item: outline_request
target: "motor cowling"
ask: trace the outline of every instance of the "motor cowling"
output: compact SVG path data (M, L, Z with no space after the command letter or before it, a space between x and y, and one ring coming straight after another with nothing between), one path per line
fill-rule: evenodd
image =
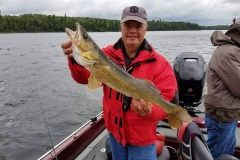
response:
M182 106L190 106L195 107L202 103L202 94L205 82L206 76L206 63L202 56L199 54L195 52L183 52L176 57L174 61L173 67L176 78L178 84L179 96L179 104Z

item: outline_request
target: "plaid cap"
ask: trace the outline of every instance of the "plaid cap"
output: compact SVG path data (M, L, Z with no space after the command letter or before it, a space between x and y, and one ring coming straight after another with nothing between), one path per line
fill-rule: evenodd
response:
M129 20L133 20L138 21L144 24L147 24L147 14L144 8L135 6L129 6L131 7L126 7L123 11L121 19L121 23L122 23Z

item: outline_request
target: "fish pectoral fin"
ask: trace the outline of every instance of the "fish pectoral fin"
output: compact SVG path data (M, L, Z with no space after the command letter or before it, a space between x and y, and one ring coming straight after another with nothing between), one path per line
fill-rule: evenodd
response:
M161 94L161 91L155 86L153 82L147 79L141 79L144 83L153 89L160 94Z
M91 74L88 80L88 88L89 90L93 90L102 86L102 82L98 81L93 74Z
M80 65L86 67L91 67L97 62L95 61L90 60L83 56L75 45L72 46L73 56L74 60ZM87 55L86 53L85 55Z
M171 113L167 113L168 121L168 122L170 126L170 127L175 129L177 128L181 128L183 123L184 122L188 123L192 122L192 118L185 109L180 106L176 105Z

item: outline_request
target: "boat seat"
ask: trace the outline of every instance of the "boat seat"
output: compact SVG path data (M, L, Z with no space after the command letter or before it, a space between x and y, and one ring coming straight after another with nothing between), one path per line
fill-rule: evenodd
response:
M162 150L161 155L160 153L157 157L157 160L170 160L170 155L169 151L165 145Z
M199 138L200 137L194 137L192 144L193 144L192 146L193 150L191 151L193 151L192 155L194 159L195 160L209 160L213 159L207 148L206 148L204 144ZM239 159L233 156L227 154L223 154L218 160L239 160Z
M221 157L217 160L239 160L239 159L233 156L226 154L225 154L221 155Z
M213 158L211 154L206 146L202 140L197 136L195 136L192 140L192 146L191 144L192 150L192 158L195 160L213 160Z

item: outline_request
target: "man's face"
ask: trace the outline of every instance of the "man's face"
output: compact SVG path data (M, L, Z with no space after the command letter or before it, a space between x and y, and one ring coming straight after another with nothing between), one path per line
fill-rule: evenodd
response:
M137 21L131 20L130 20L121 24L121 27L122 39L124 43L125 47L134 46L140 46L144 39L144 37L146 33L147 29L147 25Z

